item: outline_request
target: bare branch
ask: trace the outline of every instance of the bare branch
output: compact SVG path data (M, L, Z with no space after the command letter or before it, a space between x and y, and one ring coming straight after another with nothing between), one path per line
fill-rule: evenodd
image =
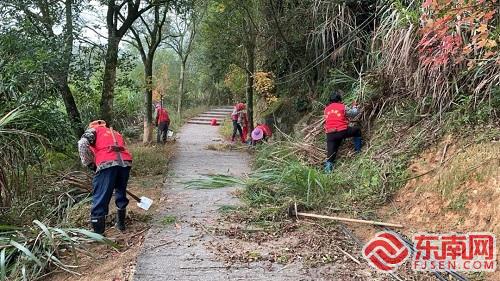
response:
M102 52L105 52L105 50L104 46L101 45L86 38L77 36L76 38L77 40L88 44L94 47L95 47L99 48Z
M139 17L139 18L147 30L150 36L153 36L153 32L150 28L148 24L144 19L142 15L142 13Z
M90 26L86 25L82 28L86 28L90 30L100 37L106 39L107 39L107 36L105 36L98 32L97 30Z

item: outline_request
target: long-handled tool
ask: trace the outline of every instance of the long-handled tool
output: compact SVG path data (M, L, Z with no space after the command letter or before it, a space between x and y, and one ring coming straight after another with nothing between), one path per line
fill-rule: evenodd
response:
M137 205L138 207L147 211L151 206L153 204L153 200L149 198L142 196L140 198L129 191L127 189L127 194L131 196L133 199L137 201Z
M137 201L137 205L138 207L147 211L151 206L153 204L153 200L149 198L143 196L139 197L131 193L130 191L126 190L127 194L129 194L133 199ZM118 143L115 136L114 131L112 127L110 127L111 134L113 139L114 145L111 149L116 152L119 164L123 167L125 167L126 166L124 162L122 157L121 152L123 149Z
M297 204L295 203L294 205L289 207L288 211L288 215L291 217L299 217L297 216L316 218L333 220L337 221L350 222L367 224L383 226L386 226L398 228L403 228L404 226L403 225L390 223L382 222L367 220L354 219L341 217L337 217L322 215L313 214L309 213L298 212L297 208Z
M92 192L92 188L91 177L87 173L76 171L63 176L63 180L71 184L89 192ZM140 198L131 192L126 189L126 193L132 197L135 201L139 202L138 205L141 209L148 210L154 201L146 197L140 197Z

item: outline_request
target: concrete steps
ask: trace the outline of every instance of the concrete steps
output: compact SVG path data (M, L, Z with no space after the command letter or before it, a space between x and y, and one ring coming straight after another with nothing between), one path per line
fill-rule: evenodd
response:
M232 113L203 113L197 116L200 117L211 117L216 118L220 117L221 118L225 118L231 114Z
M224 117L203 117L197 116L199 117L195 117L190 120L202 121L206 121L210 122L213 119L218 119L216 120L221 121L225 119Z
M214 108L208 111L198 115L187 122L188 124L209 125L210 125L212 119L217 119L218 124L222 124L225 120L229 120L231 114L233 110L233 106L219 106L221 107Z
M222 114L231 113L233 109L234 108L215 108L210 110L206 112L204 113L206 114Z

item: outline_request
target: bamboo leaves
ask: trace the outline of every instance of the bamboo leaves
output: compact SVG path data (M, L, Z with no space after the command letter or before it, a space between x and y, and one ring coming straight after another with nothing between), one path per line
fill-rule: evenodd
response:
M78 267L61 261L61 256L71 261L71 256L65 253L73 253L73 261L77 260L76 251L86 253L84 248L87 243L94 242L104 243L113 247L117 247L116 243L100 235L84 229L77 229L73 228L67 229L50 227L35 219L33 223L35 227L25 227L21 228L17 227L3 226L2 228L9 231L1 233L0 240L0 280L19 280L17 279L32 280L37 278L49 268L58 268L65 271L73 273L72 269Z
M234 177L223 175L214 175L204 179L197 179L189 181L185 183L187 188L208 189L212 189L223 188L231 186L242 186L245 184L245 180Z
M6 278L6 248L4 248L0 253L0 280L5 280Z
M42 267L43 266L41 262L29 249L17 242L11 239L9 243L23 253L30 259L35 262L38 266Z

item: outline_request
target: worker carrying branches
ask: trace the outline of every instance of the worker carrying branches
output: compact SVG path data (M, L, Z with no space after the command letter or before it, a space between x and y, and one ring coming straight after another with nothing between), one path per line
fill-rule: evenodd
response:
M359 127L349 127L349 122L348 117L353 118L359 113L357 105L354 102L352 108L346 107L342 102L342 98L339 93L333 92L331 95L329 104L325 108L324 112L325 126L324 124L327 140L327 159L325 163L325 172L329 173L333 171L334 165L338 150L343 140L347 138L353 138L354 146L356 152L360 152L362 145L361 131Z
M115 203L117 207L117 219L116 228L121 231L125 231L125 226L126 208L129 202L126 193L126 189L132 164L132 157L125 145L123 138L119 132L115 131L111 128L106 127L106 122L102 120L98 120L90 123L88 128L84 133L78 143L79 154L83 165L88 167L96 173L92 181L93 189L93 197L91 211L91 223L95 233L103 234L105 230L105 218L109 210L109 205L114 190L115 192Z

